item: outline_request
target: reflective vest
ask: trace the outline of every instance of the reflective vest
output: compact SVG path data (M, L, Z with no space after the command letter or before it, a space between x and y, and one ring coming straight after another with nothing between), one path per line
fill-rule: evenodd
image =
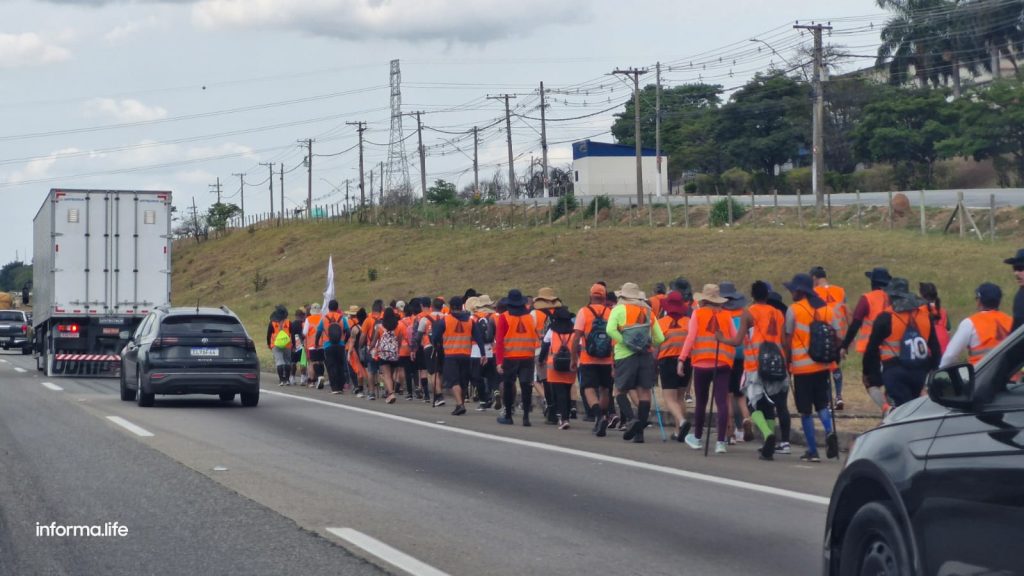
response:
M400 320L398 331L402 332L406 337L400 339L399 358L407 358L411 356L411 349L409 339L411 336L412 325L415 320L415 317L405 317Z
M812 374L830 370L830 364L816 362L809 356L810 339L810 324L816 320L832 324L833 316L832 309L826 306L815 310L806 299L793 304L790 308L794 313L794 329L791 339L791 374L796 375Z
M709 307L702 307L694 311L697 329L693 346L690 357L693 364L709 362L722 366L731 366L735 355L735 347L717 341L716 333L720 331L728 337L731 320L726 311Z
M546 309L544 310L533 310L528 313L533 317L538 335L542 335L547 331L551 313L554 309ZM538 347L536 350L536 355L539 356L540 350Z
M1012 332L1013 317L997 310L980 311L970 317L972 323L978 336L979 346L968 348L969 361L972 365L976 365Z
M931 333L931 324L927 307L924 306L916 310L908 312L890 312L892 325L890 334L885 340L880 348L880 357L883 362L899 358L904 335L910 323L914 322L921 337L927 342ZM929 356L930 349L926 348Z
M309 328L305 336L305 341L306 349L308 350L317 349L316 341L316 330L322 318L322 315L318 314L316 315L311 315L307 317L306 321Z
M555 371L554 366L554 355L564 348L571 348L571 342L572 334L560 334L552 331L549 351L546 362L547 370L547 379L548 383L565 384L573 385L576 381L576 372L563 372Z
M342 329L342 337L340 341L343 345L345 341L344 326L344 320L342 314L338 312L329 312L322 317L323 329L321 335L320 342L322 347L329 342L329 328L332 323L335 323L340 325Z
M505 358L514 359L534 359L539 340L533 316L529 314L514 316L505 311L502 315L505 319L508 328L503 340L504 348L503 353Z
M596 365L605 364L610 365L614 363L614 352L606 358L595 358L586 352L586 341L587 335L591 332L594 319L598 317L602 318L606 323L609 318L611 309L605 305L591 304L580 309L578 316L582 317L584 321L583 328L584 333L579 344L579 351L580 357L578 362L582 365Z
M458 319L452 315L444 316L444 320L445 327L442 340L442 347L444 351L445 357L465 356L466 357L470 356L472 344L472 330L474 322L472 316L467 320L463 321Z
M838 286L832 285L826 285L824 286L816 286L814 289L816 293L821 299L825 301L826 305L833 309L833 314L835 318L839 320L839 327L838 336L843 339L848 328L848 310L846 300L846 294L844 289Z
M649 299L650 304L651 308L654 318L659 319L661 318L662 302L666 296L663 294L656 294Z
M784 331L785 319L781 312L771 305L755 303L749 307L748 311L752 318L752 327L745 337L744 372L758 372L758 358L760 345L765 342L771 342L777 344L781 351L784 338Z
M868 341L873 328L874 320L883 312L890 310L890 303L887 294L882 290L873 290L863 295L869 306L869 311L867 315L864 319L855 341L857 351L862 354L866 351Z
M657 358L660 360L667 358L677 358L681 352L687 338L689 326L689 317L682 317L676 319L666 315L658 320L665 339L660 346Z
M421 319L427 319L427 328L421 336L421 346L425 348L431 345L430 341L430 337L433 330L434 323L443 317L440 312L426 312L421 315Z

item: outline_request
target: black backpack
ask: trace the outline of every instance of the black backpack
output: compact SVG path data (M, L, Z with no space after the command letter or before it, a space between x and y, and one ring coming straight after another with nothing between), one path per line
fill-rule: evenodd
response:
M568 338L564 338L560 335L552 334L560 340L561 346L557 353L554 354L553 359L553 370L560 372L569 372L571 369L571 352L568 343Z
M837 332L831 324L818 319L817 312L817 308L813 310L813 320L809 326L810 339L808 347L808 354L813 361L820 363L831 363L840 360L839 352L840 346Z
M907 325L900 343L898 358L900 364L907 369L921 369L927 367L930 354L928 343L917 328L916 317L916 312L911 318ZM895 319L896 316L894 312L891 316Z
M342 320L334 321L329 315L324 317L327 323L327 333L328 341L333 345L339 345L343 339L343 333Z
M607 321L600 315L596 313L592 307L588 305L587 307L593 315L593 319L590 332L586 336L585 349L588 355L594 358L607 358L611 356L613 348L611 339L607 333Z
M493 344L495 337L495 324L491 316L483 316L477 318L476 324L479 326L479 329L485 344Z

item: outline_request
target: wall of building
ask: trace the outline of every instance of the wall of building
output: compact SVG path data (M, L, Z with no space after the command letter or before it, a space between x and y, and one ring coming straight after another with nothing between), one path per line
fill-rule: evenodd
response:
M606 195L611 196L636 196L636 157L613 157L603 156L589 157L575 159L573 163L574 195L581 196ZM646 156L642 158L643 191L645 196L656 196L658 175L655 156ZM668 158L663 156L661 178L662 194L668 194Z

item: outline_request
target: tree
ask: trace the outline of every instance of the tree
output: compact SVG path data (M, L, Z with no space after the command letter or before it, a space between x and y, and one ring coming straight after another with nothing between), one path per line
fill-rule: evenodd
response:
M1014 79L998 81L976 91L971 98L964 98L957 102L960 116L960 133L938 143L938 150L945 156L959 156L970 157L976 160L993 159L995 166L1001 173L1001 182L1008 183L1006 172L1012 167L1005 157L1010 155L1016 176L1016 186L1024 185L1024 87L1022 81Z
M853 131L863 117L865 108L870 104L884 97L892 89L862 77L839 77L823 84L825 101L825 128L824 132L825 154L825 164L832 170L839 173L849 173L854 171L858 162L854 147Z
M426 200L431 203L441 205L453 205L458 203L457 191L455 184L440 179L435 181L434 185L428 188L426 195Z
M897 182L905 190L911 186L929 188L933 185L934 164L941 156L936 144L955 135L958 114L955 107L946 100L947 94L942 90L910 89L892 90L888 97L872 103L865 108L863 119L853 131L855 150L860 160L889 162L893 165Z
M210 227L219 232L223 231L226 227L230 219L241 213L240 208L233 204L216 203L207 210L206 221Z
M8 263L0 267L0 291L19 291L28 283L30 284L32 280L32 265L26 265L23 261L16 260Z

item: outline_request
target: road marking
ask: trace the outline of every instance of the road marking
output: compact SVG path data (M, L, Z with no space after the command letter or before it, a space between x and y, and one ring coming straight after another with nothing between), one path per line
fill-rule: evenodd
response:
M327 527L328 532L408 574L415 576L448 576L447 574L372 537L351 528L333 528Z
M19 367L14 367L15 371L19 373L26 373L27 371L26 369Z
M54 391L62 391L65 390L61 387L53 383L49 382L41 382L42 386Z
M120 426L141 437L152 437L154 434L145 429L138 426L118 416L107 416L107 419Z
M830 498L705 474L689 471L576 449L507 437L426 422L403 416L350 406L317 399L298 396L292 394L263 389L260 394L268 394L345 410L458 434L557 453L571 455L597 461L615 464L633 468L662 473L682 478L772 495L825 506L829 506Z
M8 361L4 359L0 359L0 363L8 363Z

